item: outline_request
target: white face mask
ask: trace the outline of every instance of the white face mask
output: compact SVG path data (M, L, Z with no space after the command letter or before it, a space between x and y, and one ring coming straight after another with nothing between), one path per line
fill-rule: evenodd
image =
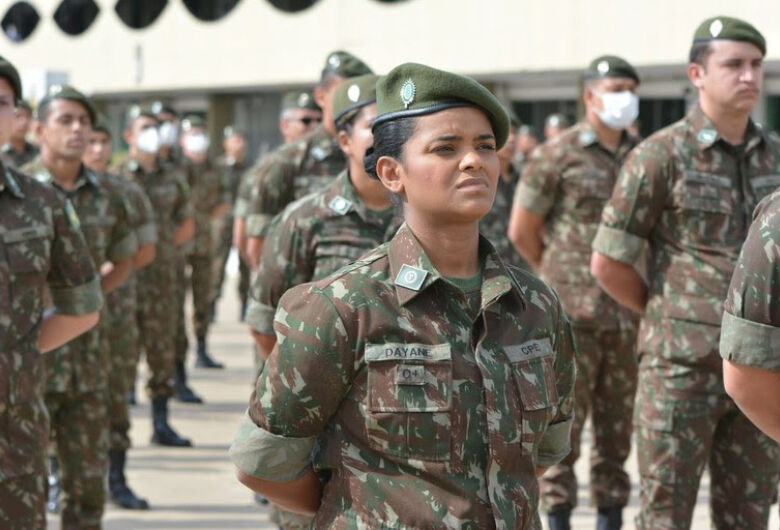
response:
M164 122L159 125L159 132L160 144L164 146L171 146L177 143L178 135L178 128L174 123L170 122Z
M203 153L208 149L209 145L209 141L208 137L204 134L197 133L188 135L184 140L186 149L191 152L196 153Z
M159 134L157 129L152 126L141 131L137 139L136 144L137 148L145 153L156 154L159 148L160 144Z
M625 129L635 121L639 113L639 98L632 92L627 90L619 92L606 92L600 94L603 105L603 109L598 112L598 116L603 123L609 127L616 130Z

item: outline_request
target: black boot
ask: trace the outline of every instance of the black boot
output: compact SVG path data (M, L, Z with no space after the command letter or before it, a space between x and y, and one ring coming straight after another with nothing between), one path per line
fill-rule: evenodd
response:
M221 363L217 362L211 358L206 349L206 342L205 338L197 338L197 356L195 364L196 366L204 368L220 369L225 366Z
M187 379L184 361L177 361L176 364L174 376L174 391L176 399L181 402L199 404L204 402L187 384Z
M124 471L126 459L126 452L119 450L110 450L108 454L109 458L109 469L108 480L110 499L117 505L125 509L146 510L150 508L148 502L144 499L137 497L127 484Z
M59 470L58 461L56 457L49 457L49 463L50 467L48 477L48 482L49 486L48 497L46 505L46 509L48 513L56 514L60 512L60 503L59 499L61 490L58 472Z
M187 447L193 446L189 439L181 438L171 427L168 423L168 397L157 397L152 400L153 426L153 434L151 438L151 443L164 446Z
M571 509L567 507L560 508L548 513L548 524L549 530L570 530L570 523Z
M610 507L598 508L598 512L596 530L620 530L622 526L622 507L616 506Z

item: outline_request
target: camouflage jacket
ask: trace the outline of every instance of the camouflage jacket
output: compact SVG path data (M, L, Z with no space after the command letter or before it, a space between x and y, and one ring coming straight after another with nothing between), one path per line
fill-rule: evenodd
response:
M2 148L2 160L5 165L14 168L20 168L33 160L38 156L40 151L37 146L29 142L25 142L24 148L22 152L15 151L11 144L5 144Z
M729 283L755 207L760 200L780 184L780 160L777 139L750 122L743 148L737 149L725 142L700 108L696 106L680 121L654 134L637 146L627 159L605 210L592 249L618 261L634 264L645 244L649 243L648 298L640 331L639 350L657 353L647 361L654 366L668 366L676 375L691 375L706 367L704 386L714 385L722 391L720 358L717 354L718 332Z
M229 201L231 205L235 204L238 194L239 188L243 174L247 171L247 166L245 162L239 162L222 155L217 161L217 165L220 169L225 177L229 193Z
M264 157L254 166L241 174L238 186L236 198L234 203L233 214L234 218L240 218L244 219L247 217L250 203L252 199L252 190L256 171L260 171L260 167L264 162Z
M603 329L617 329L626 312L601 289L590 273L591 244L598 228L602 209L610 196L621 164L636 143L635 139L624 133L616 152L611 152L599 143L597 134L587 121L582 121L569 128L556 137L540 146L533 151L524 170L515 195L515 204L529 211L544 217L547 234L541 266L541 274L557 291L572 322L580 326L597 326Z
M227 179L221 168L209 162L202 164L195 164L188 162L183 165L187 175L190 197L195 225L195 234L192 246L192 254L200 256L209 256L214 252L215 244L212 235L212 211L220 205L230 203L230 192Z
M307 136L284 145L262 158L256 167L250 170L253 174L250 200L247 211L247 235L251 237L262 237L266 225L290 203L329 184L331 180L346 167L346 159L333 138L320 126Z
M757 208L733 276L724 308L720 346L721 357L737 363L780 372L780 188L762 201Z
M42 471L46 435L48 431L48 417L42 404L44 374L43 358L38 350L39 329L45 307L43 292L47 286L51 303L59 313L76 315L99 311L103 301L98 276L79 226L79 221L74 209L66 199L50 186L42 184L9 168L0 168L0 425L0 481L19 476Z
M513 165L511 168L510 180L499 178L493 206L486 216L480 222L480 232L489 239L503 261L507 264L528 270L528 265L515 248L508 236L508 226L511 213L512 203L518 176Z
M65 190L53 177L43 162L43 158L39 157L25 166L23 170L37 180L49 184L65 195L71 201L80 221L80 227L86 241L93 262L98 268L107 261L116 262L131 259L138 247L137 237L130 219L130 209L124 196L117 192L117 188L103 182L96 173L82 165L80 174L77 178L73 189ZM46 391L51 392L63 392L70 389L80 392L107 387L109 354L101 347L101 324L47 355L45 359L46 375Z
M393 239L359 261L318 282L292 288L282 298L275 322L278 344L261 373L248 412L231 449L232 460L246 473L269 480L287 481L301 475L310 465L310 452L318 438L312 464L327 482L314 523L315 528L540 528L536 467L556 464L570 451L569 433L572 416L575 351L570 326L554 291L532 274L503 265L488 240L481 238L482 279L479 312L471 312L466 295L439 274L408 227L403 224Z
M274 316L280 297L290 288L296 285L321 279L353 261L391 238L401 224L400 217L395 215L392 206L382 212L368 209L357 194L345 169L326 189L307 196L291 204L270 223L264 246L270 252L263 252L250 292L250 301L246 321L259 332L272 335Z

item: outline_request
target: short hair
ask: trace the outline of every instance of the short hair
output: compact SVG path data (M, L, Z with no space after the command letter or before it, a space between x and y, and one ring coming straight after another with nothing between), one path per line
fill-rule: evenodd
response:
M364 167L367 173L373 177L378 178L376 167L377 161L384 156L388 156L397 160L402 160L403 146L413 134L417 124L417 118L413 117L404 117L379 123L373 127L373 145L366 152L364 159Z
M689 53L689 62L698 64L705 67L708 58L713 52L710 41L702 41L700 42L694 42Z

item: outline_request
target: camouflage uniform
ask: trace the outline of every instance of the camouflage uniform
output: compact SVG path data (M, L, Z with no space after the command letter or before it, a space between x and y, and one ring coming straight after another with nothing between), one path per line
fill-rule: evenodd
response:
M265 366L250 401L249 416L240 428L230 452L233 460L243 472L267 480L288 481L302 475L312 462L325 483L322 500L313 524L314 528L541 528L537 509L538 493L535 467L552 465L568 454L575 372L573 339L568 321L553 290L525 271L504 268L488 240L480 238L482 278L468 294L438 274L409 228L403 225L393 239L359 261L318 282L295 287L283 295L275 324L279 348Z
M2 161L6 166L14 168L19 168L35 159L38 155L40 151L37 146L29 142L25 141L24 148L20 153L16 151L11 144L5 144L2 148Z
M300 139L284 145L262 158L254 168L250 169L252 182L250 202L247 207L247 237L263 237L266 225L292 201L325 186L346 167L346 159L334 139L322 125L309 134Z
M63 528L100 528L105 499L104 480L106 471L109 434L108 383L110 357L103 323L45 356L46 387L45 402L50 415L52 437L55 443L59 462L63 497L61 518ZM66 195L77 212L93 263L117 262L131 259L137 249L137 238L129 219L129 209L123 196L100 179L97 174L83 166L72 189L63 189L39 156L21 169L39 181L48 183Z
M499 178L493 205L490 211L480 220L480 232L490 240L504 263L523 269L529 270L528 265L515 248L508 237L508 225L511 212L512 202L519 174L513 164L510 168L510 179Z
M515 197L515 204L544 218L547 231L546 246L542 257L541 274L556 290L571 321L578 347L575 418L572 430L572 451L566 459L546 473L541 482L544 507L549 511L577 505L577 482L574 472L574 465L579 456L581 434L588 414L592 412L593 439L590 458L591 501L600 508L626 506L630 495L630 480L623 467L630 451L632 427L631 416L636 388L637 371L635 351L637 319L611 299L597 284L589 271L591 244L598 228L601 211L612 191L620 165L637 142L625 133L615 153L603 148L591 124L583 121L566 130L534 151L522 175Z
M723 358L735 363L780 372L780 189L764 199L757 208L730 285L724 308L720 346L720 353Z
M620 262L633 263L647 241L650 255L648 298L639 331L639 380L634 422L638 441L642 510L636 524L641 528L689 528L702 470L708 464L711 477L710 503L716 528L766 528L768 511L777 487L780 456L777 445L755 428L725 393L718 345L723 302L754 208L759 200L780 184L780 159L777 140L750 121L743 146L736 148L723 141L706 115L697 105L680 121L660 131L641 143L629 156L604 212L593 246L594 250Z
M137 272L138 320L140 331L140 342L150 369L150 376L147 386L151 398L171 397L172 393L172 377L175 359L174 342L177 318L176 295L176 263L178 252L173 241L174 233L181 223L192 217L191 206L187 199L188 190L185 175L173 166L159 166L154 172L146 174L135 160L127 160L118 170L123 177L136 181L147 195L153 207L158 239L156 258L150 265Z
M47 488L45 455L49 425L49 417L43 401L44 366L37 344L41 316L44 310L43 287L48 285L48 295L59 313L76 315L98 311L102 303L100 284L72 206L55 190L7 168L0 167L0 420L3 427L0 431L0 527L12 529L42 529L46 528L44 508Z

